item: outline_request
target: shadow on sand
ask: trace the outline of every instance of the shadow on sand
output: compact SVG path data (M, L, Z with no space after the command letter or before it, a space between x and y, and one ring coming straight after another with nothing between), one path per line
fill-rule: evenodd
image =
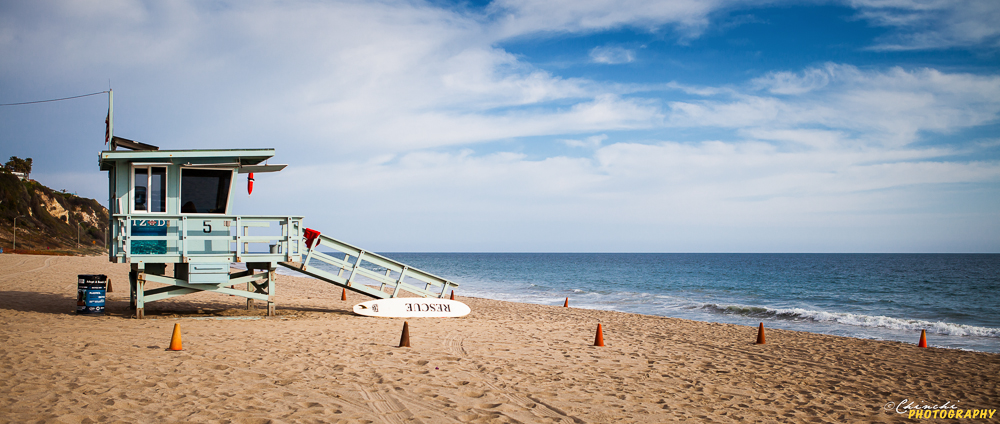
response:
M259 301L253 309L247 310L243 302L226 299L228 301L200 301L168 300L145 304L145 317L150 318L207 317L266 317L266 307ZM24 291L0 291L0 310L7 310L62 315L76 315L77 301L75 294L61 294ZM354 315L350 309L351 305L339 306L333 305L329 308L311 307L291 304L284 306L278 301L276 309L276 316L288 318L311 316L318 314L345 315ZM128 298L108 298L105 305L106 309L105 315L111 317L130 318L134 317L134 311L130 309Z

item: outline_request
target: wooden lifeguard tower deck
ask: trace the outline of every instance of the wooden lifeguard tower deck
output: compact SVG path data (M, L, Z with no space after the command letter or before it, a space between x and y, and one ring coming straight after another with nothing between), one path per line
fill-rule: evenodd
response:
M281 171L286 165L268 165L264 162L274 156L274 149L166 150L114 137L111 150L100 153L100 169L109 173L109 233L108 253L111 263L130 263L130 302L137 318L143 318L146 303L204 291L247 298L247 308L253 307L255 301L267 302L267 316L275 315L275 269L279 265L374 298L396 297L403 290L423 297L443 297L455 283L305 228L301 216L236 215L231 212L237 176L241 174ZM230 272L232 263L246 263L246 271ZM146 290L146 282L162 283L168 286ZM314 260L327 264L325 270L308 264ZM166 264L173 264L173 275L166 275ZM138 150L117 150L117 145ZM232 288L245 285L246 290Z

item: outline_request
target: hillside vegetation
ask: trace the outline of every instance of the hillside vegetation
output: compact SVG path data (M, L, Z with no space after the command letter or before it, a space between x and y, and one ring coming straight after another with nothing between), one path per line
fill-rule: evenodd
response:
M106 251L105 240L108 223L108 210L96 200L77 196L72 194L53 190L37 182L29 180L22 181L11 173L0 169L0 235L0 245L6 253L12 249L14 240L13 228L15 216L17 227L16 241L18 251L25 250L70 253L96 254Z

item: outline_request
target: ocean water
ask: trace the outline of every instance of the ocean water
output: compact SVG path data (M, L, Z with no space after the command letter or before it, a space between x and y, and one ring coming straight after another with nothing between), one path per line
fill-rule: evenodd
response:
M921 329L926 329L930 346L1000 353L1000 254L690 254L550 253L384 253L388 257L459 283L458 295L561 306L568 296L571 307L618 311L753 326L761 322L768 327L870 339L917 343Z

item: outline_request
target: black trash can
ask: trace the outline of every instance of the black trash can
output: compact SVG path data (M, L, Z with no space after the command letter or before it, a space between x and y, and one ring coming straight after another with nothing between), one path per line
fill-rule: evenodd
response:
M105 312L105 306L107 279L107 275L78 275L78 291L77 314L98 315L103 315Z

